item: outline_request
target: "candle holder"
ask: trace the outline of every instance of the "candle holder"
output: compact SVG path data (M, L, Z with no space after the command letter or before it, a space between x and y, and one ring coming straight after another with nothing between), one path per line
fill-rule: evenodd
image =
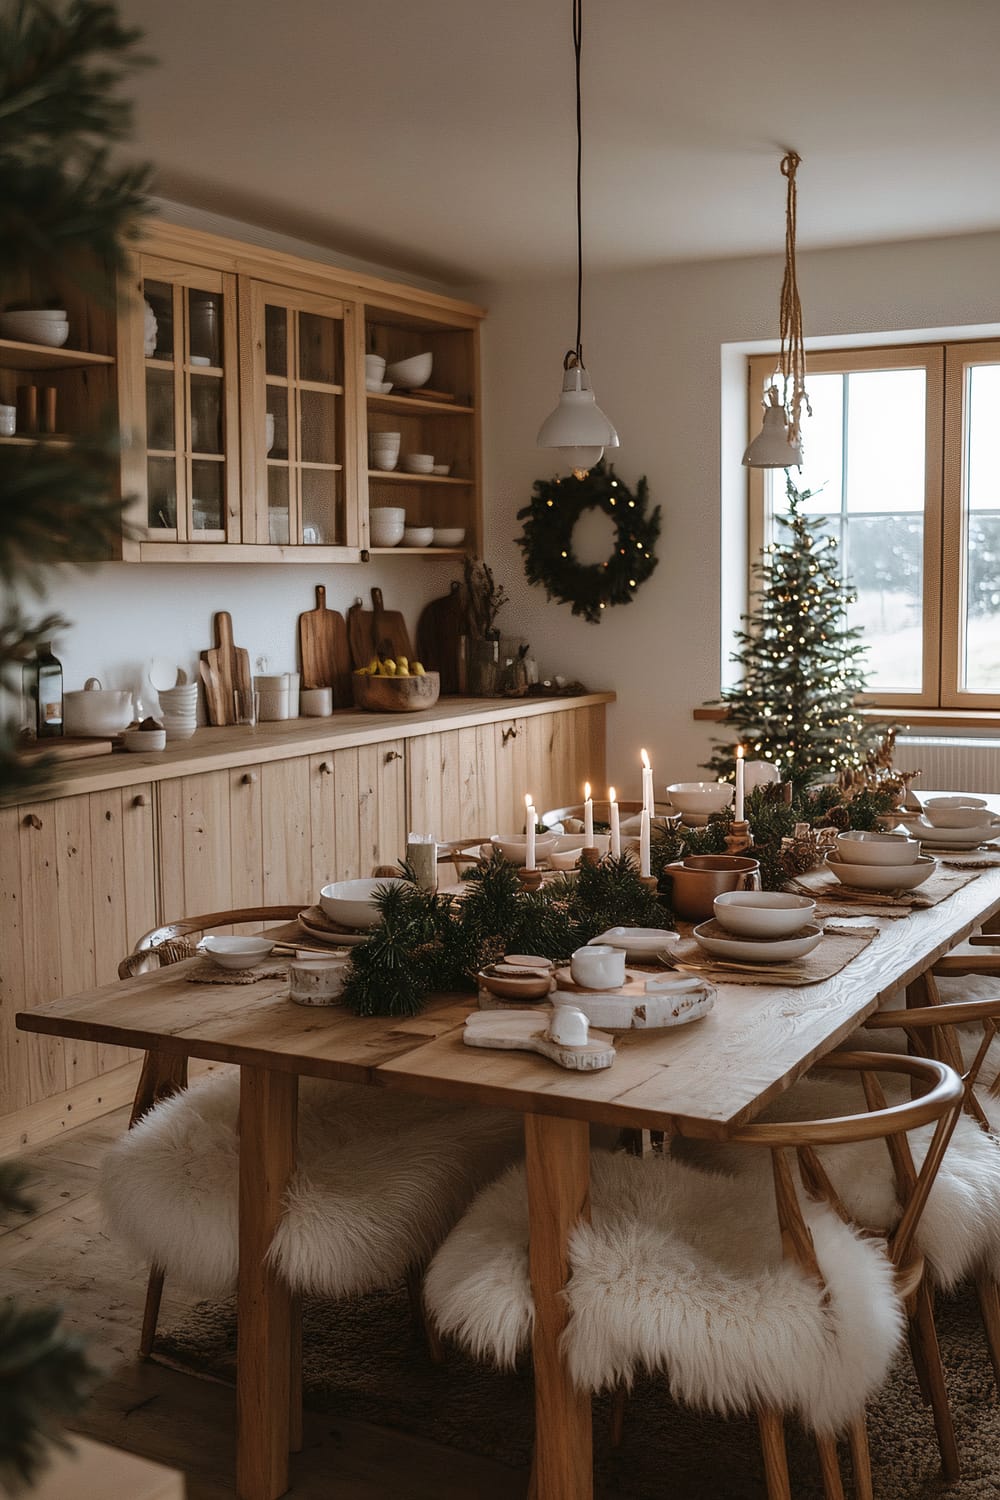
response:
M532 891L538 890L542 883L542 873L538 868L530 870L523 866L518 868L517 875L518 879L525 890Z
M583 847L580 852L580 864L595 866L599 863L601 857L597 848L593 847Z
M658 881L657 877L651 875L649 876L639 876L638 880L641 887L650 894L656 894L658 890Z
M725 836L725 843L728 854L736 855L752 847L752 837L748 821L742 820L732 822L730 833Z

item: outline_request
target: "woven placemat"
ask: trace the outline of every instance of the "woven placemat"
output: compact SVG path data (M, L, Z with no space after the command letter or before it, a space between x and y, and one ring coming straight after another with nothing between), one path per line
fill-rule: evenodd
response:
M242 985L252 984L267 979L277 979L286 978L288 973L288 962L272 962L245 969L225 969L203 957L185 976L188 981L201 984Z
M780 985L801 986L815 984L835 975L854 959L878 934L878 927L860 927L842 928L827 925L822 941L804 957L786 962L768 962L762 955L759 968L751 961L721 960L710 955L692 938L685 936L671 951L671 958L717 983L755 985ZM734 936L720 931L719 936Z
M822 868L808 872L789 883L789 887L814 898L817 902L817 916L821 920L838 915L869 915L901 917L912 911L933 907L978 877L978 870L967 867L945 869L940 866L921 886L910 892L884 893L857 890L843 885L831 871Z

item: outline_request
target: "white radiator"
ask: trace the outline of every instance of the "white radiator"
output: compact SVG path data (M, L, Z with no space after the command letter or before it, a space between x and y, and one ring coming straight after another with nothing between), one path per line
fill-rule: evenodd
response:
M965 792L983 794L1000 793L1000 739L951 736L900 734L896 741L895 768L901 771L920 769L922 774L912 785L918 794L925 790Z

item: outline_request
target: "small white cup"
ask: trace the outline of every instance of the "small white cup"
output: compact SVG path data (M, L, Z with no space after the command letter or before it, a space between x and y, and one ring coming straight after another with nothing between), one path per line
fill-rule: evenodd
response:
M299 697L300 712L302 716L313 717L325 717L331 715L333 711L333 691L331 687L301 689Z
M14 436L16 429L16 407L12 405L0 405L0 436Z
M554 1007L548 1033L550 1039L560 1045L585 1046L589 1038L589 1025L587 1015L574 1005L560 1004Z
M336 1004L344 988L347 959L332 957L328 959L322 957L314 959L297 958L289 963L289 998L298 1005L325 1006Z
M621 987L625 981L625 951L605 944L592 944L575 950L571 957L570 967L573 980L582 987L590 989L613 989Z

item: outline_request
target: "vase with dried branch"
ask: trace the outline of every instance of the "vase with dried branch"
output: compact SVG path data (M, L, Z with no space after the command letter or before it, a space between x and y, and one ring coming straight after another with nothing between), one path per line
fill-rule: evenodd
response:
M474 696L496 696L500 691L501 666L499 649L500 632L496 625L497 618L508 597L503 586L496 583L492 571L484 560L468 555L464 564L464 586L468 691Z

